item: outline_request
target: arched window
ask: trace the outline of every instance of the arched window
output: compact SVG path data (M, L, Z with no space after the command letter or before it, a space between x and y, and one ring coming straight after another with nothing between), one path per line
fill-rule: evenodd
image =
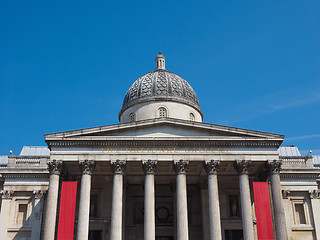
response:
M159 111L159 116L160 118L164 118L167 117L167 109L163 107L161 107L157 110Z
M136 121L135 120L135 113L131 112L133 113L130 113L129 117L129 121L132 122Z
M190 121L195 121L195 117L193 113L190 113L189 116Z

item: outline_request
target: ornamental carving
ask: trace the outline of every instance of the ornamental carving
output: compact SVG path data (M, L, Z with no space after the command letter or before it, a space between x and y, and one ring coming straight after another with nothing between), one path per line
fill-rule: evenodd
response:
M176 74L163 69L159 69L148 73L143 76L135 81L129 89L126 94L124 100L122 110L123 110L141 100L143 102L144 100L148 101L148 99L153 98L171 99L175 99L177 101L181 100L185 103L186 102L199 109L199 102L196 94L188 82Z
M9 199L13 197L14 191L12 190L2 190L1 192L0 190L0 195L1 195L3 199Z
M125 172L126 168L126 161L122 160L114 160L112 161L111 162L111 167L113 174L123 174Z
M174 161L173 163L173 167L177 175L178 174L186 174L188 167L189 161L187 160L181 160L177 161Z
M149 160L145 161L142 161L142 168L145 174L154 174L157 168L157 161L153 160Z
M267 164L267 165L269 172L270 176L272 174L279 174L281 170L282 161L278 160L272 160L274 161L269 161Z
M33 191L33 194L35 198L39 199L43 197L47 192L46 190L37 190Z
M310 194L310 198L315 199L316 199L320 198L320 191L318 190L314 190L309 192Z
M86 161L79 162L81 172L83 173L81 174L86 174L91 175L94 170L96 165L94 161L88 160L84 160Z
M55 174L59 175L61 173L63 164L62 161L53 160L47 163L48 167L48 172L49 170L50 174Z
M220 161L216 160L213 160L209 161L205 161L203 165L204 165L204 168L208 175L211 174L217 174L218 169L220 164Z
M287 199L290 193L290 191L288 190L282 190L282 197L285 199Z
M244 174L248 174L248 171L251 164L251 161L243 160L238 160L240 161L235 161L234 164L233 163L235 169L239 175Z

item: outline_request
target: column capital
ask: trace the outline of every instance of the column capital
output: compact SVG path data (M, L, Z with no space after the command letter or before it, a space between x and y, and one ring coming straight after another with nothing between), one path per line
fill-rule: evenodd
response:
M312 190L314 191L309 191L310 197L312 199L316 199L320 198L320 191L318 190Z
M62 171L63 163L62 161L52 160L47 163L48 167L47 168L50 174L60 175L61 171Z
M290 191L288 190L282 190L282 198L284 199L288 199L288 197L290 193Z
M203 166L204 164L204 168L208 175L213 174L217 174L219 168L220 162L219 160L211 160L209 161L204 161Z
M96 165L94 161L90 160L85 160L80 162L79 163L80 169L82 172L82 174L86 174L91 175L94 170Z
M157 161L155 160L145 160L147 161L142 161L142 168L144 172L146 175L149 174L154 174L157 168Z
M186 174L188 167L189 161L187 160L174 160L173 163L173 167L177 175L178 174Z
M36 199L39 199L43 197L47 192L46 190L35 190L34 189L33 194Z
M279 174L282 168L281 165L282 165L282 161L280 160L274 160L272 161L268 161L267 164L267 168L268 170L270 175L275 174Z
M238 160L236 161L235 161L233 165L235 169L239 175L244 174L248 174L248 171L251 164L251 161L249 160Z
M12 190L3 190L1 191L0 192L1 197L2 195L2 199L11 199L13 197L14 191Z
M124 174L124 173L126 169L126 161L124 160L112 160L111 163L111 169L114 175L115 174Z

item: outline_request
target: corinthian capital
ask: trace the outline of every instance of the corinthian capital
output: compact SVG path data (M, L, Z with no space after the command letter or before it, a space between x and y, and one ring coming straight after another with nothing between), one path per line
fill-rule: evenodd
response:
M37 190L33 191L33 193L35 197L36 198L40 199L41 198L45 195L47 191L45 190Z
M123 174L126 168L126 161L122 160L115 160L111 161L111 167L113 174Z
M87 174L91 175L94 170L96 165L94 161L84 160L86 161L79 162L80 168L82 172L82 174Z
M0 195L1 195L3 199L9 199L13 197L14 191L12 190L2 190L1 192L0 190Z
M63 164L62 161L53 160L47 163L48 167L48 170L50 173L51 174L61 175L59 174L61 173Z
M173 167L177 175L178 174L186 174L188 167L189 161L187 160L177 160L179 161L174 161L173 163Z
M154 174L157 168L157 161L153 160L149 160L145 161L142 161L142 168L145 174Z
M237 161L235 161L234 164L233 163L235 169L239 175L244 174L248 174L248 170L251 164L251 161L241 160Z
M270 176L272 174L279 174L281 169L282 161L278 160L275 160L267 162L267 167L269 171Z
M218 169L220 164L220 161L216 160L213 160L209 161L205 161L203 165L204 165L204 168L208 175L211 174L217 174Z

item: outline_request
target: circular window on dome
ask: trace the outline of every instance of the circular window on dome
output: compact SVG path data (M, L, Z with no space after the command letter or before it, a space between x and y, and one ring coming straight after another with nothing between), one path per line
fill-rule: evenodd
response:
M129 117L129 121L132 122L136 121L135 120L135 113L131 112L133 113L130 113Z
M190 113L189 116L190 121L195 121L195 117L193 113Z
M160 118L164 118L167 117L167 109L163 107L161 107L158 109L159 115Z

